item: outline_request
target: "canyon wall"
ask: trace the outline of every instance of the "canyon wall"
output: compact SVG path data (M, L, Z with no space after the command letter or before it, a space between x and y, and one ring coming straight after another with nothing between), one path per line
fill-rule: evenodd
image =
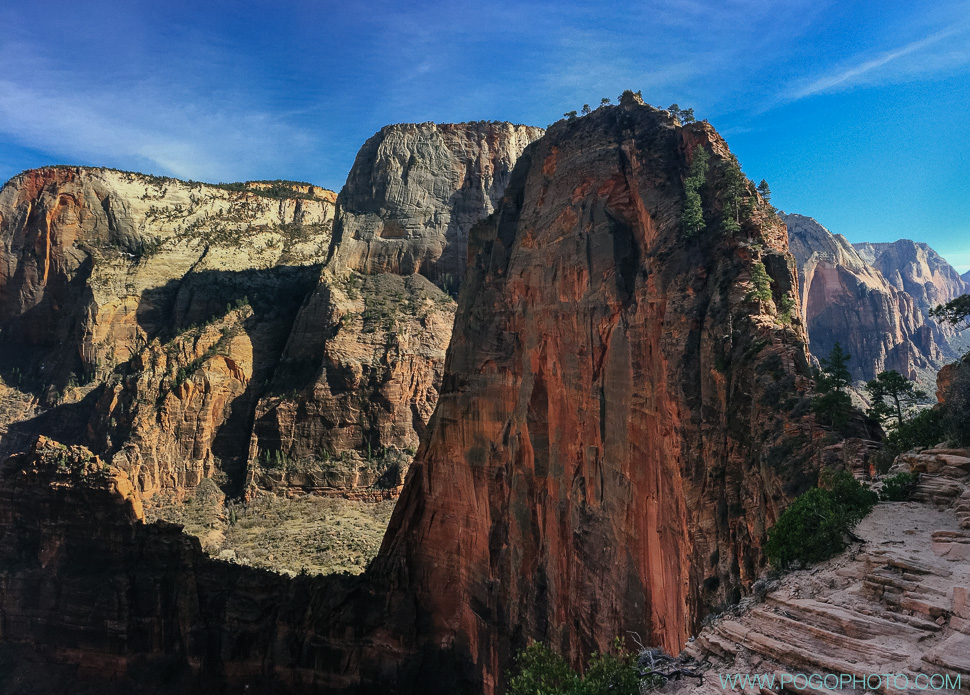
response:
M932 380L932 376L948 357L945 340L938 326L926 317L924 307L904 289L890 284L873 262L871 249L865 248L866 258L841 235L833 234L813 219L795 214L781 216L788 227L791 250L797 260L803 318L807 328L812 354L819 359L827 356L837 341L852 357L849 366L853 379L869 380L882 370L895 370L911 379ZM929 296L928 289L921 296Z
M877 268L891 285L913 297L917 305L924 314L936 306L970 291L970 287L953 267L927 244L904 239L889 243L863 243L853 245L863 260Z
M472 225L491 213L501 198L514 165L522 150L545 132L541 128L485 121L460 124L403 124L387 126L363 144L339 198L340 214L336 236L336 268L357 270L365 274L390 273L405 275L420 272L447 291L458 291L467 263L468 233Z
M255 394L271 376L296 311L328 257L335 206L335 194L306 184L239 184L223 187L102 169L59 167L26 172L8 182L0 192L0 370L6 385L34 400L36 411L8 424L0 448L9 454L38 432L66 442L83 442L126 471L144 493L195 485L202 478L222 473L240 483L247 446L228 430L246 429Z
M269 571L215 560L202 553L198 540L181 532L181 526L159 522L145 525L139 492L125 472L108 464L82 446L65 446L41 436L29 449L6 460L0 471L0 642L20 656L19 670L28 682L47 684L47 674L60 671L71 692L182 694L243 691L273 694L321 692L315 685L317 661L327 658L314 648L313 631L328 623L332 597L345 595L357 580L347 576L289 578ZM51 692L43 684L32 688L11 680L12 692Z
M600 109L585 118L559 123L522 154L499 210L471 234L474 259L463 286L439 402L407 480L373 571L389 583L380 642L385 665L395 653L404 654L402 672L442 678L441 692L500 691L513 652L534 638L551 644L575 663L630 631L676 654L707 611L737 599L758 574L764 533L788 499L815 479L809 463L797 454L810 442L796 411L804 412L808 365L797 301L797 280L784 226L747 183L743 195L754 207L738 229L722 231L728 200L723 180L737 165L724 142L706 122L679 127L669 114L627 99L624 106ZM707 228L691 239L683 232L684 178L701 148L712 156L702 195Z
M503 194L514 164L524 147L544 133L538 128L500 123L477 122L462 124L405 124L385 127L362 147L339 198L332 257L321 275L318 287L301 308L275 378L275 394L259 401L251 445L252 479L305 488L339 479L349 467L390 484L400 484L436 403L454 318L456 293L465 274L469 230L490 213ZM270 451L294 463L284 471L268 470L258 464Z
M542 133L541 129L500 123L389 125L364 145L341 197L312 185L281 182L211 185L102 169L60 167L24 172L0 191L0 368L7 392L0 455L23 449L37 433L86 446L129 473L141 492L182 495L209 476L234 493L264 488L285 492L398 488L435 403L454 314L454 293L463 274L469 227L491 212L523 147Z
M970 291L970 284L944 259L926 244L903 239L892 243L862 244L854 245L863 259L877 267L890 284L910 295L923 315L946 359L954 359L963 354L970 346L970 336L962 334L949 324L937 322L928 315L930 310Z
M816 481L808 407L808 368L794 260L788 252L785 228L747 182L733 200L723 182L737 167L724 142L706 122L680 126L671 116L626 98L623 106L599 109L590 116L560 123L522 152L494 214L468 233L471 264L462 287L437 402L378 557L361 579L284 577L203 557L196 543L165 524L144 525L137 510L138 477L92 452L43 439L5 463L0 481L0 547L8 557L0 572L3 640L36 647L107 677L132 678L139 663L168 665L201 691L203 686L273 688L281 692L494 692L502 688L512 653L532 639L546 640L575 663L629 630L670 651L679 651L706 613L738 599L762 567L760 544L784 503ZM171 344L151 341L137 353L121 390L138 400L173 360L221 359L202 381L175 372L179 393L242 387L251 341L237 331L257 309L244 303L200 324ZM294 354L312 333L314 303L335 314L356 290L366 312L364 282L396 282L385 273L336 274L325 268L292 322L282 354ZM692 236L684 232L685 178L702 148L711 158L699 193L706 228ZM392 295L431 291L414 276L389 286ZM120 417L134 410L131 431L139 431L136 404L112 409ZM173 406L159 410L183 424L193 417ZM746 204L739 226L728 217ZM326 296L339 283L339 301Z

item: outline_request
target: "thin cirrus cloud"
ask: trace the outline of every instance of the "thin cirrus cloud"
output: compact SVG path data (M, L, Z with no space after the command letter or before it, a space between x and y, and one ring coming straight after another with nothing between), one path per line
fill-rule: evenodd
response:
M858 55L852 64L843 65L820 76L814 77L786 93L781 101L790 102L816 95L841 91L862 85L885 84L922 77L929 77L936 73L942 73L970 64L970 32L967 25L948 28L876 55Z
M28 53L18 56L19 69L7 71L8 78L0 80L0 132L7 139L63 159L61 163L106 164L123 168L136 168L199 180L234 180L285 169L313 144L310 136L277 115L253 109L242 95L205 95L195 86L150 79L137 80L109 79L92 86L91 76L50 64Z

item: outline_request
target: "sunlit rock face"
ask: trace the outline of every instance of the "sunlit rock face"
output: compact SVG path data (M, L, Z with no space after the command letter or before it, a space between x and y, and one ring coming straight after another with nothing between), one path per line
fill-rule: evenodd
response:
M467 262L468 234L471 226L493 211L503 194L516 160L528 144L541 136L544 131L535 127L485 121L459 124L403 124L387 126L363 144L341 193L336 262L339 267L367 273L389 272L404 275L420 272L445 289L455 290L463 279Z
M889 283L913 297L917 307L922 314L946 360L954 359L965 353L970 346L970 336L960 332L952 325L938 322L928 315L930 310L970 291L970 284L949 263L926 244L904 239L892 243L870 244L855 244L856 248L865 261L871 263L880 270Z
M736 233L720 233L716 219L724 204L721 187L730 152L706 122L681 127L665 112L631 103L557 125L522 154L497 212L472 232L471 266L463 284L439 402L412 468L373 572L388 585L380 637L382 656L363 644L360 663L386 664L402 654L401 674L425 679L448 672L450 688L500 688L513 651L532 639L549 642L575 662L629 631L678 653L707 610L737 597L756 576L765 529L791 494L812 476L798 460L768 455L775 444L787 440L788 411L806 385L807 359L797 303L797 280L784 226L748 188L755 210ZM712 154L703 202L709 227L695 240L685 240L681 225L685 176L700 147ZM768 271L768 296L753 296L758 268ZM781 404L772 391L782 381L793 400ZM779 305L793 307L793 318L782 318Z
M801 302L812 354L819 359L827 356L837 341L853 356L849 366L854 379L872 379L880 371L893 369L911 378L923 377L935 371L947 358L940 345L943 337L937 326L928 323L918 302L903 289L891 284L871 260L867 260L842 235L834 235L813 219L795 214L781 216L788 227L792 252L798 264Z
M396 232L350 234L338 210L330 260L281 268L267 260L268 275L243 274L245 287L292 272L292 299L265 291L273 303L225 301L215 313L197 278L144 317L144 325L163 325L178 307L196 307L185 331L132 343L130 365L93 396L78 427L109 448L146 439L153 418L166 418L173 441L199 452L246 448L232 470L250 480L264 451L292 453L329 443L368 457L395 441L419 446L380 554L361 579L281 577L207 559L170 528L141 525L108 489L89 495L85 483L58 489L57 463L32 484L20 480L34 459L19 454L8 463L2 494L39 502L23 513L13 501L1 508L0 520L21 545L52 524L50 501L63 489L74 500L57 528L63 539L88 538L89 555L104 558L89 576L125 596L143 596L128 567L151 567L149 586L168 603L120 602L110 625L98 614L71 612L72 628L85 635L82 651L124 672L133 653L155 660L174 659L197 675L234 685L282 684L297 692L494 692L502 690L514 652L533 638L550 643L575 663L629 630L672 652L678 652L706 614L743 595L762 566L761 543L784 504L816 480L807 422L808 360L794 263L784 225L746 183L742 196L750 206L737 227L725 224L730 206L724 180L735 166L725 143L706 122L682 126L668 114L630 100L557 125L519 153L501 190L489 190L493 214L467 231L467 266L456 307L445 292L449 255L405 223L419 251L398 252ZM3 600L26 616L25 586L42 579L46 598L81 592L69 541L54 546L32 545ZM108 449L107 472L133 486L186 485L210 470L193 462L171 470L144 459L149 443L138 443L140 463L129 448ZM701 148L711 156L700 195L706 227L693 239L684 234L685 179ZM80 513L85 503L102 509L106 533L98 535ZM449 311L456 314L443 366L435 355ZM46 599L34 615L61 625L56 604ZM33 629L24 621L24 640L50 640ZM460 188L431 188L453 202ZM247 432L238 413L253 413L252 434ZM309 476L277 484L317 485Z
M336 194L311 185L286 182L210 185L105 169L58 167L29 171L9 181L0 193L0 374L24 399L8 398L0 423L12 425L0 440L0 454L18 451L37 433L84 444L126 471L144 495L173 492L179 497L209 476L235 492L271 489L281 493L397 491L436 402L455 311L454 295L465 272L469 228L494 210L521 149L544 132L536 128L483 122L453 125L395 125L384 129L364 145L338 204Z
M970 288L956 270L927 244L903 239L890 243L863 243L854 245L862 260L875 266L892 286L909 294L916 302L918 307L925 312L934 307L966 293Z
M254 407L256 393L272 374L300 303L312 288L329 253L336 194L307 184L248 184L223 187L105 169L54 167L25 172L9 181L0 192L0 371L6 384L35 399L47 411L34 418L5 417L2 452L15 451L31 434L44 433L65 441L84 442L127 473L143 493L191 488L204 477L225 474L237 479L242 476L250 424L244 413Z
M469 230L491 213L503 195L515 162L525 147L544 132L538 128L495 122L455 124L402 124L385 127L363 145L339 197L333 256L322 273L316 289L301 308L274 379L273 390L258 403L249 456L253 481L306 490L331 487L399 486L437 401L456 305L453 297L465 275ZM299 464L284 471L265 469L259 461L274 451Z

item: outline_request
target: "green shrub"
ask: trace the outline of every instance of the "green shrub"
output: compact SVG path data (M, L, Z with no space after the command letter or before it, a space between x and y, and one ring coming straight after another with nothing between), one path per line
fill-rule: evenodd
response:
M509 682L508 695L639 695L643 686L652 684L656 678L640 675L635 654L628 651L622 646L621 640L616 638L609 653L592 655L586 669L585 677L581 677L573 671L564 659L541 643L535 641L517 654L515 661L518 673Z
M880 495L881 501L904 501L908 499L914 490L919 480L919 474L903 472L885 479Z
M560 655L552 651L540 642L534 642L518 653L515 660L519 673L509 681L508 695L554 695L579 693L580 679Z
M641 678L638 671L636 655L624 649L618 637L614 642L612 652L604 654L593 654L588 664L579 692L583 695L639 695L641 691Z
M786 295L780 299L778 309L779 307L779 319L782 324L789 325L793 323L794 317L795 302L790 296Z
M840 472L824 481L828 487L813 489L798 497L786 508L770 531L764 550L771 564L779 568L786 568L797 562L806 565L820 562L840 552L845 546L847 532L871 511L878 498L874 492L864 487L847 472Z
M945 414L942 408L935 407L924 410L895 428L890 433L885 439L883 448L876 461L876 468L878 472L885 473L899 454L912 449L918 449L929 448L942 441L946 441Z

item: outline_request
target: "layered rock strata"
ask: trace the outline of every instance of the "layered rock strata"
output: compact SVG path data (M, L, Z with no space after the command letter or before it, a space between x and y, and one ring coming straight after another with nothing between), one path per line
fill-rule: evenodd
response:
M926 244L905 239L890 243L870 243L854 245L863 260L877 268L892 286L912 296L934 334L934 338L948 358L955 358L966 351L966 336L961 336L950 324L938 323L929 316L930 310L970 291L970 284L944 259Z
M108 170L60 167L27 172L9 182L0 194L0 231L4 271L0 272L0 375L16 392L28 394L24 408L16 409L0 443L0 453L16 452L38 431L67 442L82 442L129 473L144 494L183 492L211 476L232 492L269 488L286 494L398 488L436 401L456 304L452 298L464 273L469 227L491 212L523 147L542 134L541 129L499 123L390 125L365 144L341 197L307 184L256 182L215 186Z
M687 648L687 653L710 666L701 683L689 679L662 689L666 693L722 693L721 677L747 673L775 679L773 687L763 683L765 690L777 691L786 676L789 692L811 691L805 683L791 684L795 674L848 674L863 680L875 674L893 674L889 679L871 679L868 688L858 687L855 692L901 693L927 686L932 675L934 688L949 692L965 692L970 674L970 563L970 450L938 449L903 455L894 469L925 473L910 502L882 503L853 531L860 542L830 561L768 583L766 595L712 621Z
M929 325L919 304L905 290L894 286L841 235L833 234L811 218L793 214L781 216L788 227L791 248L798 264L801 305L813 356L824 359L837 341L852 357L849 367L854 380L869 380L881 371L893 369L910 378L930 378L947 358L940 344L941 333L935 324Z
M917 305L925 314L930 309L970 291L970 287L953 267L927 244L904 239L889 243L863 243L854 245L861 258L878 269L891 285L913 297Z
M191 487L202 477L223 473L241 481L255 396L272 375L300 301L310 291L329 250L336 196L331 192L304 184L238 184L221 187L103 169L59 167L26 172L11 180L0 192L0 330L0 376L20 393L32 395L40 410L10 421L0 447L9 453L38 431L68 442L83 442L129 473L144 493Z

